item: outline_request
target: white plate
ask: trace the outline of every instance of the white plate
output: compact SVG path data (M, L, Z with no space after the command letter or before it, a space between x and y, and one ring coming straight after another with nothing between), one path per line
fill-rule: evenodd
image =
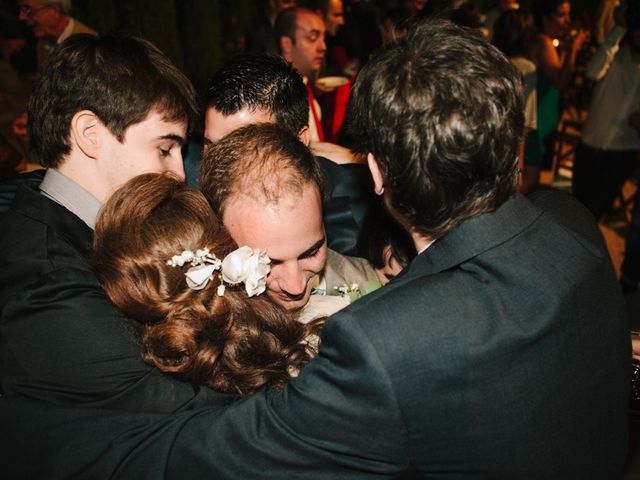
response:
M344 85L348 83L349 79L347 77L339 76L327 76L329 77L324 77L317 79L317 83L324 87L329 88L336 88Z

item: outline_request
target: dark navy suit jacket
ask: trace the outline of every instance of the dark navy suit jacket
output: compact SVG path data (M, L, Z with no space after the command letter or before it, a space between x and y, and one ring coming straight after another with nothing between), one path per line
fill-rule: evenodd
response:
M542 192L529 200L517 195L494 212L464 222L415 258L402 275L329 319L323 331L320 355L280 392L266 390L223 409L205 408L172 414L135 414L97 409L48 408L15 399L0 399L0 449L11 461L3 469L10 477L87 478L369 479L392 478L404 475L436 479L621 479L625 453L630 364L630 349L625 306L601 234L587 211L570 198L556 192Z
M23 184L18 191L13 207L0 217L0 358L0 386L5 398L24 398L54 405L110 408L131 411L168 412L227 400L224 395L166 377L142 361L141 349L127 321L115 310L90 269L89 262L92 246L93 231L80 219L63 207Z

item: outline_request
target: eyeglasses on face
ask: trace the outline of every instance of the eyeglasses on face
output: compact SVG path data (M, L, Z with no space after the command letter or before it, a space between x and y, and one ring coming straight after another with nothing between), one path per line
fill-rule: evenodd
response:
M40 7L33 7L29 5L20 5L19 9L21 13L22 13L27 16L32 17L32 16L40 11L51 7L51 5L44 5Z

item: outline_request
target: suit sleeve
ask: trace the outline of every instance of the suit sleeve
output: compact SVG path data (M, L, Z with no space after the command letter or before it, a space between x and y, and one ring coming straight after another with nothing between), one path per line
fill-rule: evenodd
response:
M408 466L408 441L404 422L389 379L373 347L359 325L344 313L329 320L323 332L323 341L319 356L308 365L297 379L291 381L282 392L265 391L233 405L214 418L208 418L206 413L190 417L176 437L168 463L168 478L193 478L197 477L275 479L288 478L392 478Z
M69 267L52 271L39 278L37 282L20 291L4 305L1 332L3 342L1 370L5 394L18 394L25 397L63 405L78 404L85 406L122 409L133 411L166 412L213 401L219 395L204 388L200 388L168 378L143 362L140 347L126 322L113 307L92 274L85 269Z

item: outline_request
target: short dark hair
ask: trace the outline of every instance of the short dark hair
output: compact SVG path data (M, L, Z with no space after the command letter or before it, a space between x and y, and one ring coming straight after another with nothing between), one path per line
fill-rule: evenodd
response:
M167 121L190 121L196 119L197 107L193 86L182 72L157 48L145 40L120 36L77 34L67 39L52 52L35 83L28 105L28 125L30 136L30 147L33 154L43 166L56 167L70 151L69 135L71 118L78 112L85 109L94 112L105 126L122 142L127 127L144 120L152 110L157 110Z
M355 83L352 98L350 128L356 140L356 150L373 153L378 163L390 193L390 206L418 232L437 238L443 235L466 219L494 210L515 192L518 168L517 154L524 123L521 80L517 71L502 53L478 36L476 32L445 21L428 20L418 24L407 37L374 57L360 72Z
M415 245L409 233L398 223L392 217L384 207L382 203L378 201L371 206L364 221L363 226L358 238L357 251L357 256L367 259L375 269L382 269L386 266L385 248L389 246L392 254L403 268L417 255Z
M330 0L310 0L306 2L306 7L313 11L317 11L321 12L322 16L325 17L329 11L330 4Z
M236 130L225 136L217 142L206 148L200 165L199 182L200 188L216 213L222 218L227 200L235 194L242 193L268 204L277 204L284 194L301 194L303 187L309 183L317 185L322 195L323 177L317 161L308 148L291 132L275 124L263 123L248 125Z
M570 0L536 0L533 4L532 9L532 13L536 24L539 29L542 25L542 21L545 17L555 13L558 6L564 3L570 3Z
M273 55L266 55L245 54L237 57L227 63L210 78L206 96L206 107L215 109L225 116L234 114L243 109L256 110L264 110L274 115L276 123L297 135L301 129L308 125L309 111L307 92L301 76L292 65L281 57Z
M277 16L273 28L273 35L278 53L282 53L280 42L281 37L289 37L295 45L295 32L297 25L297 14L302 10L309 10L303 7L291 7L281 11Z
M529 10L525 8L506 10L497 20L493 29L493 44L505 54L509 57L524 56L526 57L536 32L536 30L533 18Z

